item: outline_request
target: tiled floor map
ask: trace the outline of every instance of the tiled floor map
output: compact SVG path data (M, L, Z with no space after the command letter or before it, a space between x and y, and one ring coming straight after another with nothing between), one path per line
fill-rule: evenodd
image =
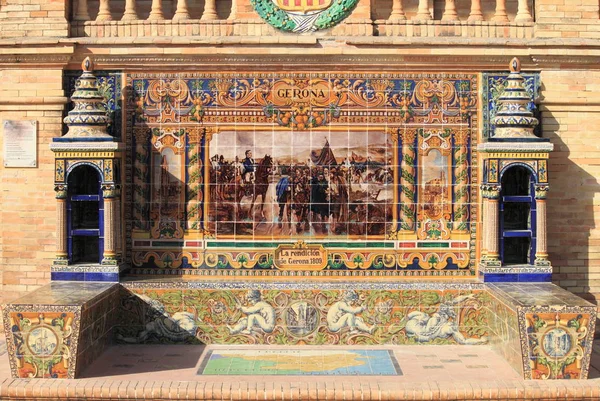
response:
M402 372L394 355L391 350L350 350L342 349L338 350L296 349L235 349L231 350L209 350L205 355L198 371L198 375L354 375L401 376Z

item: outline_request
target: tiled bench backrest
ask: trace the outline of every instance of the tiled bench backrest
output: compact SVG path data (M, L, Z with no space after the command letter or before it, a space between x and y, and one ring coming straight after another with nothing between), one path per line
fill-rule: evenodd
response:
M123 308L121 322L116 329L118 341L130 343L271 344L276 345L349 345L448 344L483 344L488 342L487 309L489 298L482 283L457 283L323 282L304 282L284 283L183 281L154 281L122 283L128 293L122 301Z

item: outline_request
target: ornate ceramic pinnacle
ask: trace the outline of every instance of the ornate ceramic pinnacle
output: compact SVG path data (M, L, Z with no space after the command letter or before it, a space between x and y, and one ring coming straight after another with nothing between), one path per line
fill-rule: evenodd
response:
M533 133L534 126L538 125L538 121L529 110L527 106L531 99L525 87L525 80L520 73L521 68L520 61L514 57L510 64L510 73L506 80L506 85L498 100L499 108L493 121L495 128L493 138L525 138L538 139Z
M112 138L107 132L107 126L110 120L108 116L104 105L105 99L99 92L96 76L93 73L93 63L89 57L86 57L82 64L83 73L76 83L76 87L71 99L74 104L73 110L70 111L63 121L69 126L69 130L65 137L77 138L82 137L88 138L92 137L97 138Z

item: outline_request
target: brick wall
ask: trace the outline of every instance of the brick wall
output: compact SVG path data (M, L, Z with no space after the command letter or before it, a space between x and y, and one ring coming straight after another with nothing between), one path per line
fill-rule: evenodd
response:
M600 2L597 0L536 0L536 37L543 38L600 38Z
M548 199L548 236L550 257L555 270L554 281L561 286L590 300L600 299L600 103L600 71L542 71L543 97L541 104L544 136L550 138L555 145L555 149L550 158L550 193Z
M67 4L69 3L64 0L0 0L0 38L41 37L64 37L68 35L68 25L67 21L68 15Z
M64 105L61 70L32 69L10 70L0 70L0 120L36 120L38 124L38 139L37 143L38 161L38 168L4 168L3 153L0 157L0 247L0 267L3 286L1 293L2 301L9 300L20 293L32 290L48 282L50 277L50 266L55 254L56 211L53 184L53 164L54 156L49 147L51 137L61 136L62 118L62 109ZM0 148L3 147L4 133L0 137Z

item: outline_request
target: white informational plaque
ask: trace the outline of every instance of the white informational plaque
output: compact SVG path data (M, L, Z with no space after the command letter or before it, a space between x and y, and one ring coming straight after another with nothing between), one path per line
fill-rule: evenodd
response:
M37 167L37 121L33 120L3 120L3 145L4 167Z

